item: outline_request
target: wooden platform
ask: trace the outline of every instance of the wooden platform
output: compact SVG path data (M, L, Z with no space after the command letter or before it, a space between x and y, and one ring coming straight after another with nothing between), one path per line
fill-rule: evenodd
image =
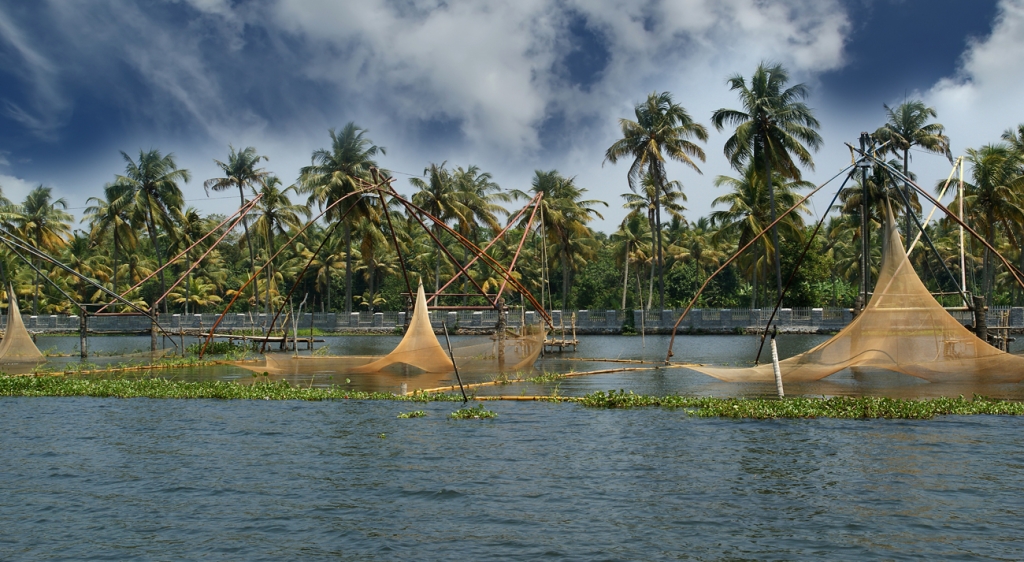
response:
M562 352L566 348L571 347L575 352L579 342L577 339L545 339L544 346L545 352L549 350L549 349L553 351L556 347L558 352Z

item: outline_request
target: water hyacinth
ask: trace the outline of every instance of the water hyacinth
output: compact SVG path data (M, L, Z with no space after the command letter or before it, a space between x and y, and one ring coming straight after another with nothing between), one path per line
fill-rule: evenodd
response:
M786 398L728 398L644 395L621 390L604 392L599 391L580 397L544 397L547 401L577 403L584 407L614 409L645 407L684 409L690 416L759 419L788 418L891 419L929 419L943 415L1024 415L1024 403L992 399L981 396L916 400L878 397ZM462 394L417 392L409 395L381 392L358 391L337 386L319 387L294 386L285 381L244 384L228 381L175 381L159 378L95 379L72 377L41 377L0 375L0 396L135 398L249 400L387 400L413 402L462 402ZM460 409L449 416L454 419L481 419L498 415L479 406ZM420 410L399 417L421 417Z
M850 419L930 419L939 415L1024 415L1024 403L991 399L981 396L968 399L963 397L916 400L879 397L843 397L821 398L789 397L783 399L767 398L731 398L691 397L675 395L661 397L635 394L631 391L620 390L607 392L597 391L576 400L586 407L604 408L661 407L687 409L692 416L763 419L774 418L815 418L820 417Z

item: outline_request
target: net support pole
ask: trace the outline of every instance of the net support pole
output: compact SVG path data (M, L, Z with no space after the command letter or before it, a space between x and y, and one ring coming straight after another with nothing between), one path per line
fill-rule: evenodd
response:
M84 308L81 308L80 323L80 355L82 359L86 359L88 356L87 341L87 315Z
M784 398L784 391L776 341L777 327L771 336L771 340L770 344L773 369L777 392L778 398Z
M972 295L974 311L973 309L975 334L983 341L988 342L987 315L985 304L985 297L978 295Z
M151 351L156 353L157 349L157 325L156 321L151 319L150 333L151 339ZM154 310L150 313L154 315L157 314L154 305Z

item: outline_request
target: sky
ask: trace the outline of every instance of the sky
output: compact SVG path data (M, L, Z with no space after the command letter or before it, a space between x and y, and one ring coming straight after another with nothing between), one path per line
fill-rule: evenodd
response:
M716 132L709 123L714 109L740 107L725 81L735 74L749 77L760 61L782 62L796 82L806 83L824 142L803 178L816 184L828 180L851 161L847 143L885 123L884 106L919 98L935 109L956 154L998 140L1001 132L1024 121L1024 0L645 0L520 0L477 2L454 0L385 0L370 2L327 0L0 0L0 184L6 197L19 202L36 185L51 186L75 215L126 167L121 151L136 159L141 149L172 153L193 179L182 187L188 204L207 212L231 212L237 205L237 195L204 192L202 182L220 175L214 159L226 160L229 147L253 146L270 160L263 165L289 185L316 149L329 146L328 130L355 121L386 153L378 163L395 174L398 192L412 193L409 181L432 163L480 167L505 189L528 189L535 170L557 170L587 190L586 197L610 203L593 227L611 233L621 221L628 163L603 163L605 150L620 136L619 118L634 118L633 108L650 93L666 91L698 121L711 129L700 173L676 163L668 165L669 177L683 183L690 220L711 212L713 199L725 193L712 185L716 175L736 175L721 151L730 131ZM925 186L947 177L951 166L943 156L914 151L910 166ZM819 214L829 201L819 197L812 208Z

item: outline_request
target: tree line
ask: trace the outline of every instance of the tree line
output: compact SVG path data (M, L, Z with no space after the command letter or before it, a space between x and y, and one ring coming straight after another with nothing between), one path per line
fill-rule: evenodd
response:
M353 122L329 131L329 146L316 150L289 186L262 165L266 158L253 147L230 148L217 177L202 181L207 193L237 192L242 207L257 199L238 229L199 240L227 218L185 205L181 186L193 179L190 171L179 168L173 155L154 150L122 154L125 169L103 187L101 196L90 197L77 229L63 199L55 199L50 188L40 184L19 204L0 197L0 227L54 256L75 271L147 308L168 292L159 305L161 312L191 313L219 311L233 298L238 312L261 312L279 308L297 281L292 300L305 300L312 311L403 310L409 304L402 269L435 292L474 257L448 231L426 221L392 198L369 194L350 196L370 182L387 180L386 151ZM495 260L508 265L526 234L514 275L550 308L671 308L685 305L723 260L758 236L811 185L801 176L823 144L805 84L792 84L784 66L762 62L749 78L737 74L726 81L738 98L738 108L714 110L708 126L731 133L721 150L736 173L710 180L721 192L708 216L687 220L683 181L667 176L666 163L674 160L700 175L710 128L694 119L668 92L654 92L635 106L633 118L620 119L621 136L604 153L606 164L628 163L623 203L628 213L612 234L594 231L590 224L609 203L587 198L587 189L557 170L536 170L529 189L502 189L490 174L473 165L428 164L421 177L411 178L412 202L479 247L507 227L508 233L487 251ZM813 237L806 206L788 215L715 279L701 296L701 307L772 307L787 278L795 279L784 299L787 306L851 306L861 286L862 235L878 232L889 200L908 241L922 218L920 199L885 166L852 172L818 237ZM990 144L966 151L963 207L967 221L992 245L1024 269L1024 127L1022 123ZM32 314L76 313L67 296L84 304L110 301L99 289L37 258L26 261L11 246L0 247L0 276ZM885 108L885 122L869 135L877 153L911 178L912 151L934 152L953 160L947 135L934 110L918 99ZM955 293L960 272L959 233L954 222L942 217L924 227L938 252L918 248L911 257L924 282L936 293ZM964 273L968 291L985 295L992 304L1022 304L1024 294L983 245L968 239ZM496 293L504 280L479 260L439 304L484 304L476 292ZM527 212L513 221L513 212L538 194L543 194L534 223ZM880 263L881 240L868 236L872 268ZM795 261L809 243L811 249L798 269ZM172 288L170 283L191 268L183 283ZM309 222L327 208L322 220Z

